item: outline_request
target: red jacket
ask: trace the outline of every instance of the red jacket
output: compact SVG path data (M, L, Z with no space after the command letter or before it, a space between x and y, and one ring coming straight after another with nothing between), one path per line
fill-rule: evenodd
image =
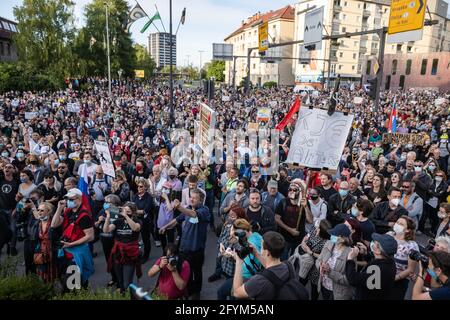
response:
M79 223L82 218L87 216L92 220L91 215L85 207L81 206L77 214L74 215L73 213L69 214L72 210L70 208L66 208L64 212L63 217L62 231L63 241L70 242L74 242L84 237L85 235L84 230L80 227ZM65 251L65 257L70 260L73 258L73 255Z

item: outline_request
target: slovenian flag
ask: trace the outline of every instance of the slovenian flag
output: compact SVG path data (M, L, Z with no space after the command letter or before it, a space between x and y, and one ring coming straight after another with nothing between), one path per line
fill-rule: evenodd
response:
M389 129L388 127L389 132L394 133L396 133L396 129L397 125L396 121L397 113L396 107L396 103L394 101L393 106L393 108L391 112L389 124Z
M90 211L92 207L91 206L89 199L89 184L86 164L82 164L81 167L81 174L78 181L78 188L82 193L82 205L87 209Z

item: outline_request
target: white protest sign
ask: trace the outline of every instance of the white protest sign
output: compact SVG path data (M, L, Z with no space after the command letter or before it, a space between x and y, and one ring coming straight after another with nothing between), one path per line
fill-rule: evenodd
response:
M354 104L362 104L363 102L363 98L361 97L354 97Z
M317 109L301 108L298 117L295 130L290 144L290 148L286 163L293 163L312 168L326 168L332 170L336 170L339 164L348 134L351 127L354 116L336 112L331 116L327 115L327 110Z
M11 106L15 107L19 106L19 100L17 99L15 99L11 101Z
M228 96L222 95L222 102L226 102L230 101L230 96Z
M115 178L115 171L110 152L107 142L95 140L95 148L103 170L105 174L114 178Z
M79 113L80 111L80 105L77 101L76 103L67 103L67 112L75 113Z
M198 143L201 148L209 157L212 144L214 140L214 133L210 130L215 128L216 120L216 112L207 105L201 102L199 105L200 108L199 113L199 120L198 124L197 137Z
M52 108L56 109L57 108L58 108L60 104L58 103L60 102L53 102L52 104Z
M38 112L25 112L25 118L26 120L30 120L36 118L38 116Z
M315 44L315 50L321 50L322 38L323 20L324 12L324 8L323 6L319 8L306 13L305 17L304 36L304 45L307 46Z
M444 103L448 102L447 99L443 98L439 98L435 100L435 106L439 106L443 104Z
M276 101L270 101L269 104L269 106L273 108L277 106L278 102Z
M145 105L144 101L137 101L136 104L137 107L144 107Z

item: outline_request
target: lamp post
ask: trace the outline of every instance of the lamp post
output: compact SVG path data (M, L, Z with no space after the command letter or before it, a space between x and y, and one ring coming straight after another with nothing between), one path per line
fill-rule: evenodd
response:
M106 26L107 50L107 54L108 74L108 91L110 97L111 95L111 73L110 56L109 37L109 20L108 22L109 16L108 8L108 4L105 0L104 5L105 3L106 21Z
M172 0L169 1L170 21L170 33L169 37L170 51L169 50L170 58L170 70L169 74L170 82L170 100L169 104L170 110L170 124L171 126L174 122L174 109L173 82L173 48L172 29Z
M201 50L198 50L199 54L200 61L199 62L199 78L201 81L201 77L202 61L202 53L205 51Z

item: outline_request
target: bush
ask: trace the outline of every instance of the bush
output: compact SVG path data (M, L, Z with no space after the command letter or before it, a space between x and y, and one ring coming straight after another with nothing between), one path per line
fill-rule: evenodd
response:
M17 257L7 256L4 260L2 264L0 264L0 279L15 276L17 271L17 268L19 264L19 258Z
M264 88L272 88L277 87L277 82L273 81L267 81L269 82L265 82L263 85Z
M130 294L128 290L122 296L118 291L106 289L102 289L94 291L91 289L83 289L81 290L73 290L68 293L54 297L53 300L67 300L65 301L74 300L130 300Z
M11 276L6 278L0 279L0 300L46 300L51 299L54 295L53 285L44 283L37 275L28 275L26 276Z

